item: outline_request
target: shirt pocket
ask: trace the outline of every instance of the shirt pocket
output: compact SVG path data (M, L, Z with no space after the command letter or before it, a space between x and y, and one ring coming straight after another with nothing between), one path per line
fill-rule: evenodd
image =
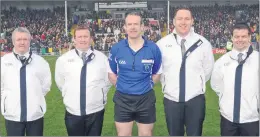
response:
M5 114L9 113L7 114L12 114L13 115L17 113L18 112L16 112L18 108L20 105L20 104L17 100L17 99L12 98L12 95L10 98L10 94L9 96L6 96L4 100L4 112Z
M39 105L41 111L43 114L43 109L41 105Z
M101 88L102 94L102 103L105 104L106 104L107 100L107 96L103 88Z
M165 84L166 79L165 81L165 76L166 75L162 74L161 77L162 91L164 93L166 86L166 82Z
M205 77L204 79L202 75L200 75L201 85L203 94L205 90L204 87L205 84L204 83L205 79L204 81Z
M7 97L5 97L3 103L4 108L2 109L4 109L4 113L6 113L6 101Z
M259 100L257 95L255 95L256 101L256 106L258 114L259 114Z
M220 109L221 105L222 101L221 103L223 97L223 93L220 93L219 98L219 111Z

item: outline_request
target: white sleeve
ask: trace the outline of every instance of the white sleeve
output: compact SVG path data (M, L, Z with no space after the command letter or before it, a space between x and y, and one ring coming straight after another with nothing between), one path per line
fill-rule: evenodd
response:
M205 76L205 80L208 81L210 79L211 75L214 65L214 56L212 51L212 47L210 43L207 40L207 42L204 49L203 56L203 63L202 61L203 65L202 63L203 67Z
M63 68L64 64L62 62L61 58L58 58L56 62L55 69L55 81L57 86L62 93L62 89L64 85L65 81L64 72L63 73L64 67Z
M161 74L160 81L163 82L162 80L164 76L163 75L163 64L164 62L163 57L164 53L163 48L164 45L162 43L163 40L162 39L158 41L157 41L156 45L158 46L161 52L162 58L162 60L160 68L158 72L157 73L157 74ZM163 83L162 82L162 84L163 84Z
M107 70L105 70L109 73L113 73L114 75L114 73L111 69L110 65L109 64L107 60L106 65Z
M160 73L161 75L163 71L162 70L162 65L161 63L160 68L156 74L160 75Z
M0 98L1 102L1 109L2 107L1 111L3 115L4 113L4 101L6 97L4 90L4 81L5 81L4 77L5 71L4 73L5 69L5 65L4 67L5 64L3 63L4 61L3 62L3 57L1 57L1 95L0 93L1 97L0 95L1 100Z
M113 73L111 69L110 68L108 61L108 59L109 58L105 57L105 74L104 75L105 85L104 89L105 93L108 93L109 90L112 85L112 84L109 79L108 77L108 73Z
M51 73L49 65L47 62L47 61L44 60L42 67L41 78L43 95L45 96L50 90L52 82L51 79Z
M5 93L4 92L4 84L5 78L4 80L5 69L5 65L3 59L3 57L1 57L1 95L0 93L2 101Z
M211 78L211 83L210 83L212 88L216 93L219 96L224 89L224 84L223 77L224 77L221 66L224 66L222 65L220 60L219 60L215 63Z

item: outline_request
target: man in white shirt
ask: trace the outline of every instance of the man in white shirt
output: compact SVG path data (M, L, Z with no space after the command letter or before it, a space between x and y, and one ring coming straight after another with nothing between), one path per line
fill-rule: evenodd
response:
M46 107L45 96L49 91L51 86L51 74L50 70L49 65L43 58L31 52L29 48L30 46L31 37L30 33L26 28L22 27L18 27L13 31L12 36L12 40L14 47L13 52L5 55L1 59L1 112L5 119L6 124L7 136L25 136L25 134L28 136L43 136L43 125L44 121L43 118L46 111Z
M108 76L107 68L108 64L108 60L106 56L102 53L96 50L90 45L92 40L91 34L89 28L83 26L79 26L76 28L74 33L75 49L71 50L59 57L56 63L55 78L56 83L58 87L62 93L64 103L66 108L65 121L67 132L69 136L101 136L104 114L104 110L107 98L107 94L109 90L111 84L109 83Z
M204 37L194 32L192 25L194 21L190 9L186 8L181 8L176 10L173 21L175 28L173 32L160 40L157 43L162 53L162 70L163 72L161 78L162 88L164 95L164 104L168 131L171 136L184 136L184 126L186 126L186 132L188 136L200 136L202 133L202 128L205 115L205 98L204 94L206 90L205 84L210 78L214 63L214 59L211 44Z
M259 71L259 53L253 50L252 46L250 46L251 35L250 34L250 29L248 25L243 23L236 23L233 28L233 37L232 35L233 49L227 53L217 60L212 73L211 82L212 89L214 90L219 97L219 104L221 116L221 136L259 136Z

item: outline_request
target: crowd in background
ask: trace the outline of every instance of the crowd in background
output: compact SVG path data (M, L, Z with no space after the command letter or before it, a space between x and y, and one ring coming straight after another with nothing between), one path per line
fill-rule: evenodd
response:
M0 31L7 41L7 43L3 45L3 50L7 51L12 49L11 34L14 29L19 26L23 26L28 28L32 35L32 46L37 47L51 47L55 49L66 46L72 42L72 35L70 31L75 23L72 19L74 15L68 9L69 14L68 15L68 36L66 36L65 27L64 7L57 7L52 10L48 10L44 9L40 10L30 9L20 10L15 7L11 7L7 10L1 10L2 15L1 20L1 29ZM227 41L231 41L231 29L236 20L236 11L241 10L246 11L245 18L251 28L252 34L252 42L259 41L259 5L247 5L231 6L225 5L223 6L217 5L211 6L200 6L190 7L194 17L194 31L202 35L210 41L213 47L221 48L225 46ZM95 48L99 50L109 50L113 44L126 37L123 29L124 21L123 19L113 19L111 14L104 11L100 12L90 11L90 13L79 17L77 24L86 24L90 27L94 42ZM156 42L161 38L162 31L166 31L167 18L167 14L166 10L157 14L148 10L140 10L144 18L145 31L144 32L144 37ZM174 28L172 21L174 10L178 7L170 7L170 30L171 32ZM151 24L147 18L153 18L158 20L158 25Z
M79 20L76 24L83 24L88 25L94 37L94 42L97 49L101 50L105 50L110 49L113 44L125 38L125 32L123 28L124 23L124 19L116 19L110 18L110 19L97 18L97 14L94 14L97 12L91 12L89 13L84 15L78 16ZM144 27L144 34L143 34L145 38L156 42L157 41L161 38L161 31L159 25L159 21L158 24L151 24L149 20L146 18L143 19ZM100 19L100 23L98 20Z
M239 22L245 22L250 26L251 30L252 42L259 42L259 6L258 4L250 5L243 5L245 4L233 6L234 5L219 5L215 4L215 5L188 7L191 9L194 19L194 29L196 33L198 33L203 36L210 41L214 49L215 48L221 48L225 47L227 42L231 40L232 26L238 21L236 17L236 13L239 11L243 11L244 12L244 16L240 17L244 20L239 20ZM170 10L170 31L173 31L174 27L173 25L173 21L174 11L179 7L172 7L171 5ZM161 15L156 19L160 20L160 24L166 24L167 22L167 11L166 13L167 8L163 8L165 9L164 15Z
M38 46L45 47L55 47L60 44L64 42L66 38L65 36L64 13L64 8L60 7L57 7L52 10L54 11L48 10L39 10L31 9L27 8L26 10L20 10L15 7L10 7L10 9L8 10L2 10L1 12L3 16L2 17L1 31L0 32L4 32L4 36L7 40L7 44L4 46L8 47L12 47L11 36L12 31L17 27L20 26L27 27L30 32L32 36L32 40L31 44L40 47ZM68 21L69 24L71 24L71 21Z

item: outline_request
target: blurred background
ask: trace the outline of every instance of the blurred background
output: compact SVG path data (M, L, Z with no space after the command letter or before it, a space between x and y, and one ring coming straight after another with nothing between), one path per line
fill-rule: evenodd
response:
M94 0L86 1L1 1L1 23L0 27L1 39L1 51L8 52L12 51L11 33L16 27L21 26L27 27L31 32L33 39L31 43L31 48L35 53L43 55L59 55L67 51L73 44L72 40L74 28L79 24L84 24L88 25L92 32L93 37L93 41L92 45L98 50L108 52L112 45L120 40L125 38L125 34L123 28L125 15L130 11L137 11L141 12L144 18L145 30L143 36L155 42L169 33L173 31L174 27L172 23L173 13L175 9L181 6L186 6L190 7L193 13L195 21L194 26L195 31L203 36L210 41L214 49L225 49L226 45L231 42L231 30L234 23L239 20L245 22L250 26L252 33L252 44L255 49L259 49L259 0L223 0L219 1L215 0L172 0L168 1L164 0L140 0L136 1L128 0Z

